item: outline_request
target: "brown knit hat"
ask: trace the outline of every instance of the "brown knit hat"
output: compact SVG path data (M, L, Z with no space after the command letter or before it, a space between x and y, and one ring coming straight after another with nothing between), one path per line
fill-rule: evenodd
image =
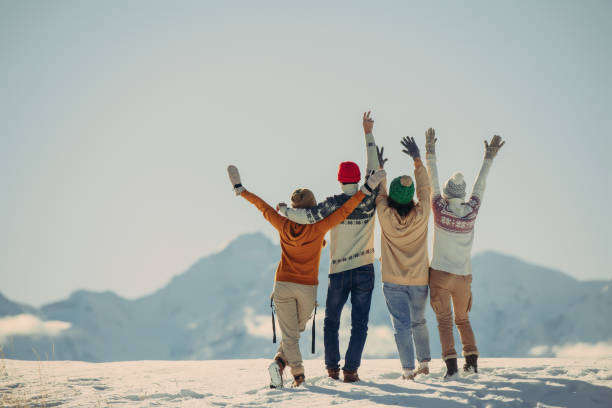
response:
M307 208L316 206L317 204L315 197L311 190L304 188L299 188L292 193L291 200L291 204L293 208Z

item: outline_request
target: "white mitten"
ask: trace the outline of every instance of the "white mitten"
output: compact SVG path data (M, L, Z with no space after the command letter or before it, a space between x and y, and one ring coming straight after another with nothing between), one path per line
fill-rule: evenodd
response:
M486 140L484 141L485 147L485 159L494 159L496 156L498 152L505 143L499 135L494 135L492 139L490 145Z
M288 207L286 203L279 203L277 206L277 211L279 211L282 215L286 217L287 215L287 209Z
M368 195L372 194L373 190L386 178L386 172L383 168L375 172L374 174L369 177L365 184L361 187L361 191L365 194Z
M242 192L246 190L242 185L241 183L240 176L239 172L236 166L232 165L229 165L227 169L230 180L231 183L234 189L236 195L241 195Z

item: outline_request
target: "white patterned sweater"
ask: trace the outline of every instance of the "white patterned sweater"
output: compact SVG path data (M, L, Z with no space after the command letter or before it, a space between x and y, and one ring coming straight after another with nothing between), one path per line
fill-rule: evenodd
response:
M433 255L430 266L434 269L460 275L471 275L472 271L471 258L471 252L474 239L474 226L481 202L486 184L486 178L493 160L485 158L476 180L469 201L465 202L460 198L445 199L441 194L438 178L435 154L426 153L427 168L431 178L432 190L432 209L434 217L434 236Z
M375 201L379 190L377 187L371 195L367 196L353 212L342 222L330 230L330 274L341 272L374 263L374 231L376 207ZM299 209L287 208L287 218L297 223L304 224L313 224L328 216L339 208L353 195L358 191L357 184L347 184L342 186L343 194L333 196L320 203L316 207ZM366 179L379 168L379 164L374 137L371 133L365 135L367 159L366 168Z

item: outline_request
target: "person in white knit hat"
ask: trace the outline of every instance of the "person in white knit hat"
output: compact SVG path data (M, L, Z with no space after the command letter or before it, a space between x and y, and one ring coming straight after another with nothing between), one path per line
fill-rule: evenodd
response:
M435 147L436 139L434 130L430 128L426 133L426 161L432 185L432 207L434 218L434 237L433 256L430 266L430 302L436 315L442 348L442 356L447 366L445 379L457 373L457 354L454 347L453 328L453 310L455 315L455 322L461 338L465 360L464 371L477 372L478 349L468 316L472 306L471 285L472 278L471 259L471 252L474 236L474 226L486 185L486 178L494 158L504 143L499 135L493 136L490 144L485 140L485 154L483 163L468 201L466 202L466 185L463 175L457 171L448 179L441 193L438 178Z

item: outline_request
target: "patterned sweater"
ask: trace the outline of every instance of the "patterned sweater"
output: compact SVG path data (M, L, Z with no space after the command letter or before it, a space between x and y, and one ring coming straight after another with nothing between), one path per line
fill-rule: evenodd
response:
M434 236L433 255L430 267L434 269L460 275L471 275L472 271L471 258L471 253L474 237L474 226L486 185L486 178L493 160L485 158L476 180L469 201L465 202L459 198L446 199L442 197L439 184L435 154L427 153L426 157L427 165L431 179L432 189L432 207L434 218Z
M347 217L366 195L362 192L358 192L335 212L325 219L311 225L303 225L295 223L280 215L269 205L256 195L245 190L240 195L253 204L261 211L263 215L279 232L281 247L281 260L276 270L275 281L291 282L306 285L318 285L318 278L319 262L325 233Z
M366 197L352 213L342 222L330 230L330 250L331 256L329 274L337 273L374 263L374 230L376 206L376 197L380 188L376 188L370 196ZM327 217L349 200L352 196L346 193L329 197L315 207L302 209L287 208L287 217L294 222L302 224L311 224ZM366 172L366 179L380 167L376 150L374 136L370 133L365 135L367 157Z

